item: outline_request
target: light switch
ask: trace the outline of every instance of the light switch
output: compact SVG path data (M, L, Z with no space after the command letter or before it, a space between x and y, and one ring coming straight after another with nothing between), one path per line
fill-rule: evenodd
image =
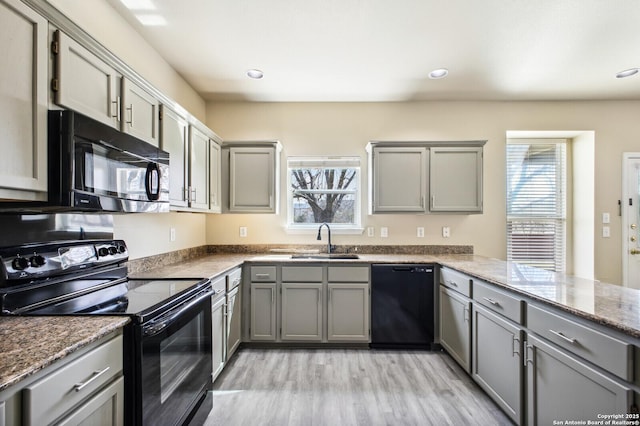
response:
M375 235L375 231L374 227L367 227L367 236L370 237L374 237Z
M386 238L387 236L388 238L388 228L386 227L381 227L380 230L380 237Z
M610 236L610 227L608 226L603 226L602 229L602 237L605 238L609 238Z
M610 214L607 212L603 213L602 214L602 223L605 224L609 224L610 222Z

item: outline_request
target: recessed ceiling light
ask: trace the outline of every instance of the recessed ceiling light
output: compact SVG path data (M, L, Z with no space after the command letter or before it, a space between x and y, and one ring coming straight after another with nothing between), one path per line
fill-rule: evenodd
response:
M142 25L147 26L163 26L167 25L167 21L163 16L156 14L135 14L136 17Z
M616 78L623 78L632 76L636 74L640 71L638 68L632 68L622 71L621 71L616 74Z
M156 9L154 5L151 0L120 0L128 9L133 10L154 10Z
M257 69L249 69L247 72L247 76L253 79L259 79L263 78L264 74L261 70Z
M446 77L448 74L448 70L444 68L439 68L441 69L436 69L430 72L429 74L429 78L432 79L440 79Z

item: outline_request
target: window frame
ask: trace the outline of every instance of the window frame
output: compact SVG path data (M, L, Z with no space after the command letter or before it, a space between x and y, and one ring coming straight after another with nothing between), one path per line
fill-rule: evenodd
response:
M564 139L508 139L505 149L506 179L506 248L507 260L555 272L565 272L567 265L567 206L569 201L567 197L569 152L568 141ZM509 145L549 146L554 145L556 151L554 155L555 165L554 169L556 186L554 193L554 204L555 213L533 212L529 215L525 212L514 214L510 209L512 199L510 189L510 178L517 173L511 173ZM553 244L553 266L541 266L541 262L531 257L527 258L516 256L512 249L514 242L511 231L514 224L520 224L525 228L530 225L549 226L550 222L555 226ZM530 246L534 249L539 248L534 241Z
M337 223L329 223L332 233L339 234L360 234L363 232L362 221L362 170L360 157L346 156L292 156L287 158L286 176L287 202L287 220L285 228L288 233L311 233L316 232L321 223L305 223L303 224L294 222L294 208L293 204L295 191L292 187L292 169L309 168L321 168L325 169L336 168L348 168L356 170L356 175L354 179L354 183L356 187L354 191L332 190L310 190L304 192L317 193L339 193L348 192L354 194L354 223L345 224Z

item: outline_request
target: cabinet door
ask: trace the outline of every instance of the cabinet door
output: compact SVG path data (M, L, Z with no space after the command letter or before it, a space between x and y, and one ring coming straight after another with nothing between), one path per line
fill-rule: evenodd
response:
M328 329L328 341L352 341L356 342L369 341L370 319L369 308L370 304L369 295L369 283L328 283L328 319L327 323Z
M210 139L209 146L209 210L216 213L221 213L221 157L220 146L214 141Z
M128 79L123 77L122 80L122 109L121 113L122 121L122 131L150 143L155 146L159 146L159 102L156 98L140 87Z
M60 422L55 424L60 426L85 425L120 426L124 424L124 379L121 377L91 398L65 418Z
M282 340L305 340L318 341L322 340L322 283L282 283L282 334L281 336Z
M517 425L522 423L523 375L521 349L521 329L500 316L480 307L475 302L473 306L472 360L472 377L512 419Z
M228 360L236 351L241 341L241 293L238 286L237 288L227 294L227 350L226 359Z
M426 212L425 198L427 194L427 162L428 152L426 148L420 147L400 147L396 148L390 147L373 148L373 188L372 193L374 213L387 212Z
M482 212L482 147L433 147L430 153L430 191L431 197L430 210L436 212L451 212L478 213Z
M276 283L252 283L250 297L250 313L251 317L250 326L250 336L251 340L271 341L276 340Z
M607 413L630 413L633 395L632 390L622 383L612 379L561 350L532 336L527 336L526 354L527 358L527 408L528 424L534 425L553 424L554 420L570 419L591 420L600 420L597 415Z
M254 212L271 213L276 211L275 200L275 147L249 147L245 148L229 148L229 212Z
M187 190L188 182L187 171L188 167L186 154L187 150L188 134L188 123L185 118L164 105L162 105L161 135L161 149L169 153L170 157L170 163L169 174L170 182L169 195L171 206L184 207L188 206L187 197Z
M447 351L462 367L465 371L470 372L470 352L471 312L470 314L471 305L470 301L464 297L440 285L440 343Z
M213 369L212 374L212 382L216 378L223 369L226 359L226 332L225 299L224 295L215 300L212 306L212 365Z
M64 107L81 113L103 123L114 127L120 130L120 76L117 71L64 33L56 31L59 52L56 56L56 72L57 90L55 90L55 103Z
M0 198L45 201L47 196L47 123L48 96L47 71L48 67L47 20L17 0L0 0L0 43L6 55L0 68L0 148L2 152L0 159Z
M208 158L209 138L202 132L191 125L190 130L189 157L189 173L190 179L189 192L190 206L193 208L206 210L209 208L208 195Z

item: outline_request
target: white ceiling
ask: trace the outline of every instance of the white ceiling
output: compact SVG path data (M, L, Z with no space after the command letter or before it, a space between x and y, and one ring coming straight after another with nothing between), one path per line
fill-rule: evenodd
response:
M640 66L640 0L169 0L150 0L155 11L127 10L119 0L108 0L139 32L205 99L261 101L397 101L420 100L541 100L640 99L640 74L624 79L616 79L615 73ZM160 26L143 26L133 15L150 13L162 15L168 23ZM430 71L441 66L450 70L447 78L433 81L427 77ZM265 75L261 80L248 79L246 71L252 68L262 69Z

